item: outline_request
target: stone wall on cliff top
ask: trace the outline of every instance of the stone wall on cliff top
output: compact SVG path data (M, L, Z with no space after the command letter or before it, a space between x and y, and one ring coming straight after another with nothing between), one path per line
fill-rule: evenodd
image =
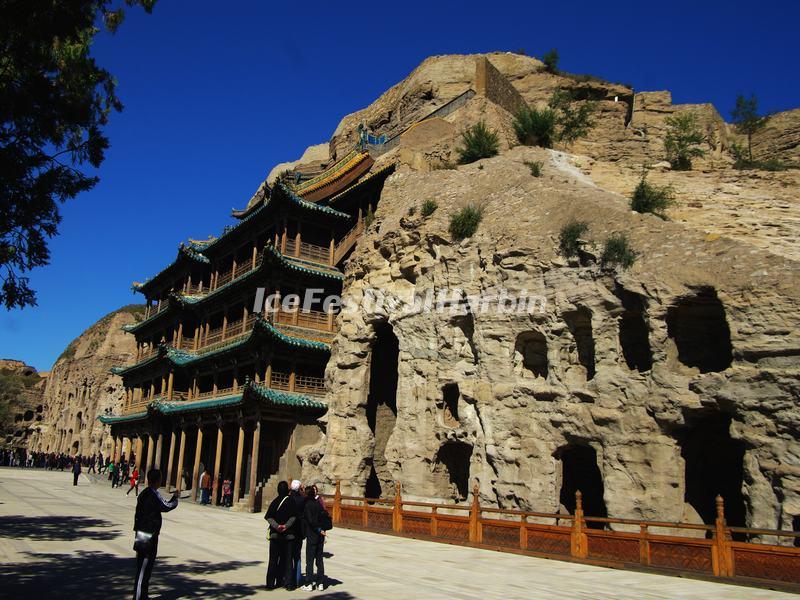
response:
M78 453L88 455L101 451L107 456L113 444L109 426L102 424L96 419L101 415L120 411L125 396L121 378L108 372L111 367L130 364L135 356L135 337L121 330L122 326L134 323L141 319L143 307L139 305L129 305L105 316L70 343L51 369L43 396L44 414L42 422L36 427L27 447L32 450Z
M342 316L326 374L329 391L321 441L301 451L305 479L342 483L344 493L362 494L368 488L391 495L392 482L400 482L407 497L462 502L475 482L480 486L481 501L489 505L553 512L569 501L562 489L575 474L570 462L589 456L601 482L603 509L613 516L699 522L706 518L696 488L702 487L703 457L722 447L731 449L730 460L714 464L739 485L723 490L734 513L739 503L743 515L731 519L757 527L789 527L800 511L800 410L800 328L798 263L727 238L710 237L679 224L629 211L626 199L598 189L571 175L556 152L519 146L498 156L456 169L421 173L402 167L387 180L373 224L347 264L344 296L357 303L370 288L399 299L431 289L461 289L465 296L503 289L544 295L546 310L529 314L468 310L456 300L457 312L393 311L368 306ZM627 232L639 257L628 271L603 269L595 263L601 242L612 232ZM484 207L484 219L474 237L455 243L447 232L449 215L470 201ZM590 224L581 261L564 259L557 251L559 230L572 217ZM381 339L397 340L396 402L371 403L370 379L383 378L395 368ZM440 207L427 219L418 210L425 199L434 199ZM533 177L524 161L543 160L544 176ZM378 346L382 371L370 373Z

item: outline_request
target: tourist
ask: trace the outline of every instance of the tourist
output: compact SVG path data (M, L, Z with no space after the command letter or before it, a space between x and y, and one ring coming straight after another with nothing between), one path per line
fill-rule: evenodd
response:
M306 544L306 584L301 588L305 591L320 590L325 590L325 578L323 556L324 543L328 524L323 522L322 516L325 510L320 503L315 486L311 486L307 490L303 521L304 533ZM315 561L317 571L315 577L314 568Z
M283 584L287 590L295 590L295 573L293 569L292 552L294 537L294 525L297 519L295 504L289 496L289 484L285 481L280 481L277 487L278 495L271 503L264 517L269 525L269 557L266 581L267 590L275 589Z
M126 496L129 495L130 491L135 489L135 494L138 498L139 486L139 473L138 469L134 465L134 469L130 477L130 486L127 492L126 491Z
M233 495L232 490L232 483L230 479L225 479L223 483L222 490L223 499L222 504L226 507L231 507Z
M149 580L157 554L158 540L162 524L162 518L161 513L170 511L178 506L178 492L173 493L169 501L165 501L158 490L161 483L161 472L157 469L151 469L147 474L147 486L138 498L135 515L134 528L136 539L134 546L137 554L136 576L134 582L134 600L146 600L148 596Z
M292 543L292 562L294 571L295 583L295 587L300 585L302 577L302 550L304 527L303 523L306 500L305 492L299 479L291 481L291 489L290 496L295 505L295 513L297 516L294 526L294 540Z
M72 470L73 476L73 486L78 486L78 479L81 472L81 465L80 460L76 458L73 462Z
M210 496L212 488L212 478L207 468L204 470L200 480L201 502L202 505L206 505L210 504Z

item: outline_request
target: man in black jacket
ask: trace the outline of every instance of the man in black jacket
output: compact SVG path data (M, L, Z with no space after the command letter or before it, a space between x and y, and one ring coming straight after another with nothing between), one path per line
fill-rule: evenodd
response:
M285 481L280 481L277 487L278 496L271 503L264 517L269 524L269 558L266 582L267 589L272 590L282 583L286 586L287 591L295 589L295 578L292 559L292 548L295 537L295 523L297 519L296 507L289 494L289 484Z
M79 475L81 474L81 464L78 456L76 455L74 459L72 468L73 476L73 486L77 486L78 484Z
M318 590L322 591L326 589L323 554L324 544L326 533L320 518L324 510L316 492L315 486L310 486L306 491L306 499L303 523L306 548L306 581L301 590L307 591ZM317 572L315 578L314 571L314 563L316 563Z
M157 554L158 538L162 524L162 518L161 513L170 511L178 506L178 495L176 491L169 501L165 501L158 491L161 481L161 472L157 469L151 469L147 474L147 482L148 486L138 497L134 525L134 532L142 532L153 535L143 549L137 549L137 563L136 578L134 584L134 600L146 600L148 596L148 590L150 577Z

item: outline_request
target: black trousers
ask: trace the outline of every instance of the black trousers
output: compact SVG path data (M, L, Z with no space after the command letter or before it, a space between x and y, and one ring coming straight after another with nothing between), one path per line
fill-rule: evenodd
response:
M319 534L315 539L309 535L306 539L306 582L312 582L323 583L325 575L323 557L323 552L325 537ZM316 562L316 578L314 574L314 562Z
M78 484L79 473L74 473L73 476L73 486L77 486Z
M133 595L134 600L148 600L149 581L157 554L158 536L154 536L151 540L150 550L146 553L137 552L137 564Z
M267 588L271 589L283 585L290 585L294 586L294 573L292 569L292 549L293 541L284 539L270 539L269 544L269 556L266 583Z

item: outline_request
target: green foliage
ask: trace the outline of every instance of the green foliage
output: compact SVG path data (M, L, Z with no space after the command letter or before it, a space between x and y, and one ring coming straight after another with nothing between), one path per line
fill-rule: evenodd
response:
M551 148L556 141L569 145L578 139L586 136L594 125L592 117L594 110L594 103L586 101L578 103L571 92L558 90L553 94L546 108L541 109L526 107L516 113L513 124L518 140L525 145L532 145Z
M674 192L670 186L658 186L650 184L646 179L646 173L644 173L639 183L635 189L631 197L631 209L640 213L650 213L660 217L666 219L665 210L674 204Z
M748 161L753 161L752 150L752 135L764 127L769 120L769 116L758 116L758 102L756 96L752 94L749 98L745 98L741 93L737 97L735 106L731 113L733 124L738 132L747 136Z
M775 158L768 159L763 161L749 159L749 151L740 144L733 143L730 149L734 159L734 168L742 170L748 170L752 169L770 171L784 171L793 167Z
M407 212L408 216L413 216L416 212L416 205L410 205Z
M0 302L8 308L36 305L36 295L26 275L31 269L48 264L50 259L48 240L57 234L61 218L59 205L96 185L98 178L94 173L104 160L109 143L103 132L112 111L121 111L122 105L116 94L116 82L111 73L97 65L90 52L100 22L112 33L118 28L124 17L123 5L140 5L149 13L155 0L73 0L68 2L5 2L0 5L0 107L0 212Z
M540 177L542 173L542 169L543 165L542 161L524 161L524 164L529 167L532 176L536 177Z
M683 112L669 117L665 120L668 129L665 139L665 149L669 162L675 170L692 170L692 159L704 156L705 152L699 145L707 141L706 135L702 132L695 113Z
M434 200L428 199L423 202L421 209L421 213L423 217L427 217L431 215L435 212L439 205Z
M618 234L613 234L605 240L603 251L601 255L601 264L611 266L619 265L626 269L632 266L635 262L637 258L637 254L632 248L628 236L623 233Z
M553 94L549 103L550 108L556 112L556 134L559 141L569 145L579 138L586 137L594 124L592 117L595 108L594 103L585 101L578 104L573 94L567 91L557 90Z
M554 48L544 54L542 58L542 62L544 63L545 70L550 73L554 74L558 74L559 52Z
M499 150L499 138L498 134L490 130L482 120L462 133L462 138L463 148L458 148L457 151L460 155L459 162L462 164L468 164L484 158L488 158L497 155Z
M559 247L562 254L566 257L577 256L579 248L578 240L589 230L588 222L572 219L561 228L559 236Z
M530 146L540 146L546 148L552 148L555 137L555 131L557 116L555 112L550 108L538 109L530 107L526 107L518 112L515 116L513 126L517 137L520 143Z
M459 241L472 236L476 231L482 219L484 210L480 207L473 204L469 204L450 216L450 220L449 231L454 240Z

